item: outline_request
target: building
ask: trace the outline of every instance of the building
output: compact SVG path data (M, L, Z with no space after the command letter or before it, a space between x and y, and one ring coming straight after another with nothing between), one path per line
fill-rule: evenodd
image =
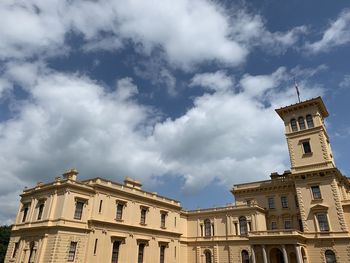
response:
M49 184L38 183L35 187L23 191L5 262L60 262L165 263L249 263L307 263L321 262L334 263L350 262L350 183L348 178L342 175L335 165L324 120L329 115L322 99L319 97L275 110L283 121L291 162L291 170L282 174L272 173L270 180L234 185L231 191L235 198L235 204L230 206L189 211L182 210L179 202L153 193L143 191L140 182L128 178L121 184L98 178L82 181L77 180L77 170L69 170Z

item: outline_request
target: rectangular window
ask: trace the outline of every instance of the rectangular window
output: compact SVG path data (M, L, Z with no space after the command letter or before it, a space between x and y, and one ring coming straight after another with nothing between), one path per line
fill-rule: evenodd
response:
M103 212L102 211L102 208L103 200L100 200L99 207L99 213Z
M38 213L37 220L41 220L42 218L42 216L44 208L44 203L40 203L38 207Z
M74 262L75 258L76 251L77 247L77 242L73 242L73 240L70 244L68 255L68 261L70 262Z
M175 216L174 221L174 227L176 227L176 222L177 224L176 220L177 220Z
M96 237L94 245L94 250L93 254L96 255L97 249L98 240Z
M19 242L16 242L14 245L14 249L12 254L12 258L15 258L17 254L19 246Z
M294 196L295 202L295 204L297 208L299 207L299 203L298 200L297 195Z
M147 209L145 208L141 208L141 209L140 224L144 224L142 225L146 224L146 219Z
M288 198L285 196L281 196L281 202L282 208L288 208Z
M121 241L115 241L113 242L112 255L112 259L111 263L118 263L119 252L120 242Z
M120 203L118 203L116 209L117 209L116 214L116 219L118 220L122 220L123 212L124 205Z
M315 216L317 216L318 224L319 224L319 228L321 232L325 232L329 231L329 226L328 222L327 215L326 213L319 213Z
M313 186L311 187L313 198L314 199L322 199L321 193L320 191L320 187L318 186Z
M161 213L161 228L165 228L166 218L167 214L165 213Z
M138 263L143 263L144 252L145 244L141 243L140 245L139 243L138 252Z
M84 202L80 201L76 201L75 209L74 218L75 219L76 219L80 220L82 217Z
M268 205L269 209L275 209L275 202L274 197L269 197L268 200Z
M203 236L203 225L201 223L200 228L201 232L201 236Z
M304 141L306 142L302 142L304 154L308 154L312 153L311 146L309 142L310 141Z
M164 263L165 261L165 248L167 248L163 245L161 245L160 248L160 263Z
M291 220L287 219L289 220L285 220L284 223L284 229L291 229L292 227L292 225Z
M277 228L277 222L276 221L272 221L271 224L271 230L276 230Z
M23 206L23 213L22 222L25 222L27 219L27 217L29 209L29 205L27 204Z

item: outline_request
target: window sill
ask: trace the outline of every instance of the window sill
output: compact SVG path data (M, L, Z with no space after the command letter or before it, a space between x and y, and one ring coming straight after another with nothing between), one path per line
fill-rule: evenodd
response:
M160 226L161 229L168 229L164 226Z
M115 221L120 222L124 222L124 220L122 219L117 219L116 217Z
M311 200L312 205L313 204L318 203L322 203L323 201L323 199L321 198L319 199L315 199Z
M147 226L147 224L145 223L140 223L141 226Z
M302 157L304 158L305 157L310 157L314 154L311 152L309 153L303 153Z

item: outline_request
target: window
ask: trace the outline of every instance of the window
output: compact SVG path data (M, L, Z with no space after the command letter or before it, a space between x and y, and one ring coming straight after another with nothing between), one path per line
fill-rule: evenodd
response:
M102 211L102 208L103 200L100 200L99 207L99 213L103 212Z
M268 200L268 205L269 209L275 209L275 204L274 197L269 197Z
M322 232L326 232L329 231L329 226L328 222L327 215L326 213L319 213L316 215L319 226L319 230Z
M93 254L96 255L97 249L98 240L96 237L94 245L94 249Z
M14 245L14 249L12 254L12 258L15 258L17 254L19 247L19 242L16 242Z
M288 208L288 200L286 196L281 196L281 202L282 208Z
M241 254L242 262L243 263L249 263L249 255L247 251L246 250L242 250Z
M165 228L166 218L167 214L164 212L162 212L161 215L161 228Z
M295 201L295 205L298 209L299 205L298 198L296 194L294 197Z
M306 142L302 142L302 143L304 154L308 154L312 153L311 146L309 141L304 141Z
M326 250L325 253L326 263L336 263L336 258L335 253L331 250Z
M251 199L247 199L246 202L247 206L251 206L252 204L252 200Z
M304 130L306 128L305 125L304 118L303 117L299 117L298 120L300 130Z
M205 263L211 263L212 262L211 259L211 252L208 250L207 249L204 253L205 257Z
M292 227L292 225L291 220L288 219L284 221L284 229L291 229Z
M70 262L74 262L75 258L76 250L77 246L77 242L73 242L73 240L70 244L68 255L68 261Z
M318 186L313 186L311 187L313 199L322 199L321 193L320 191L320 187Z
M41 220L42 218L42 216L44 208L44 203L42 202L40 203L39 204L38 209L38 213L37 220Z
M302 220L300 219L298 221L299 225L299 229L302 233L303 231L303 227Z
M120 245L120 241L115 241L113 242L112 255L112 259L111 263L118 263L119 249Z
M291 119L290 124L291 122L291 125L292 131L298 131L297 123L295 119L293 119L295 118Z
M207 237L211 236L211 223L209 219L205 219L204 222L205 236Z
M84 202L80 201L76 201L75 209L74 218L75 219L76 219L80 220L82 217Z
M138 263L143 263L144 252L145 244L141 243L139 244L138 253Z
M314 126L314 124L313 120L312 115L308 114L307 116L306 114L306 120L308 128L313 128Z
M24 222L28 219L27 218L29 207L28 203L27 205L26 203L23 207L23 213L22 222Z
M36 251L35 242L33 241L31 242L30 243L30 247L29 256L28 263L34 263L35 259Z
M164 263L165 261L165 250L166 246L165 245L161 245L160 248L160 263Z
M271 230L276 230L277 228L277 222L276 221L272 221L271 224Z
M145 225L146 223L146 217L147 209L145 208L141 208L141 211L140 224Z
M241 235L246 235L248 233L247 222L246 217L242 216L239 218L240 234Z
M116 212L116 220L122 220L123 212L124 205L120 203L117 203Z
M203 236L203 224L201 224L200 227L201 232L201 236Z

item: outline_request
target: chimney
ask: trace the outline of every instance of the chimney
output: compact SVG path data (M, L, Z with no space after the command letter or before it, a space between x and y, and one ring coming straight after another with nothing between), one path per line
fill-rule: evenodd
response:
M140 182L129 177L126 177L124 181L124 185L129 187L137 189L141 189L142 186L141 182Z
M79 172L75 169L68 169L70 170L66 170L63 174L63 177L64 179L76 181L78 173Z

